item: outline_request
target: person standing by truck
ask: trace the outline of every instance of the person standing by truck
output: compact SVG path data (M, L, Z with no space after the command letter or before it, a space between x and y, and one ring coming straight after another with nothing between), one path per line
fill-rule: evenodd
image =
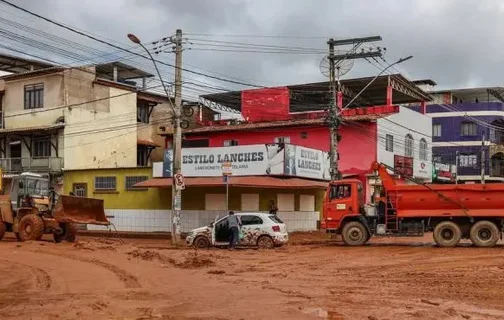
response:
M275 201L274 200L270 200L269 207L269 212L270 214L274 214L276 215L278 211L278 207L275 205Z
M239 238L239 234L241 225L242 225L241 220L239 217L234 214L234 211L229 211L228 220L228 226L230 233L230 245L229 249L233 251L235 247L238 242Z

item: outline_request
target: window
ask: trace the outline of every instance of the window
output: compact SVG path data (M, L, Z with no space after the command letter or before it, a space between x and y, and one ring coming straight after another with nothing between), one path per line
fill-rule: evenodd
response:
M95 177L94 185L94 189L97 191L115 191L116 189L116 177L112 176L98 176L100 177Z
M192 148L209 147L209 140L207 139L198 139L190 140L184 139L182 142L182 147L185 148Z
M41 158L45 157L46 158L51 156L51 146L50 137L46 137L42 138L34 138L32 141L32 156Z
M43 108L43 101L44 85L42 84L35 84L33 85L28 85L24 87L24 109L28 109Z
M427 161L428 157L427 142L423 137L420 141L419 148L419 159L422 161Z
M274 143L288 143L286 144L290 143L290 137L277 137L274 139Z
M477 136L477 127L475 123L471 122L462 122L461 127L461 135L464 136Z
M405 156L409 157L413 157L413 143L414 145L413 136L412 138L411 134L407 134L405 138Z
M276 223L285 223L276 215L271 215L270 214L269 219Z
M392 152L394 151L393 148L393 136L389 134L386 134L386 151Z
M340 199L347 198L351 197L351 185L347 184L343 185L335 185L331 186L331 190L330 197L332 199Z
M137 107L137 122L145 123L148 124L149 122L149 107L146 105L139 104Z
M441 137L441 124L434 124L432 127L432 136L435 137Z
M75 195L75 196L82 197L87 197L87 184L85 183L75 183L73 186L73 191Z
M243 226L244 225L258 225L263 224L263 220L259 217L254 215L241 215L240 218Z
M462 167L475 167L477 164L477 155L473 154L467 154L465 155L460 155L459 158L459 166Z
M234 146L238 146L238 141L236 140L224 140L223 146L225 147Z
M145 146L139 145L137 147L137 166L143 167L141 166L147 166L150 154L149 150L150 149Z
M125 189L128 190L147 190L143 188L134 188L133 186L138 183L148 180L148 177L146 176L126 176L125 179Z

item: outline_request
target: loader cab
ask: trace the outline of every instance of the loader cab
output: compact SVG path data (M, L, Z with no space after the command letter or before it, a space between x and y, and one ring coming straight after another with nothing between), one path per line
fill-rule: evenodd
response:
M48 199L49 193L49 181L48 177L40 174L32 173L22 173L17 177L13 178L11 189L11 201L13 209L17 209L21 206L21 202L26 196L30 196L36 200L43 200Z
M357 216L362 213L364 204L364 191L362 182L356 179L346 179L331 182L328 188L324 202L324 218L322 224L329 231L338 229L344 218L350 216Z

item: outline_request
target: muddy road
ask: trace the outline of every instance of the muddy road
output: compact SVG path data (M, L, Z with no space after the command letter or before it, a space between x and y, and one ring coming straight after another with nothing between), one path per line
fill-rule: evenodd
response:
M348 248L319 234L293 235L294 243L284 248L264 251L250 249L231 252L223 249L201 250L175 249L165 240L145 240L125 239L125 245L114 239L80 237L77 243L56 244L49 241L19 243L10 238L0 242L0 319L504 319L504 245L489 250L464 246L451 249L435 248L431 239L382 239L364 247Z

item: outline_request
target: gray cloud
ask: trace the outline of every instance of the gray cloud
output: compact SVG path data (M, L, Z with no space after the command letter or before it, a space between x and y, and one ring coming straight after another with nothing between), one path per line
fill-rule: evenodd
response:
M21 0L15 3L51 18L125 44L125 33L133 32L146 40L154 40L174 33L177 28L183 29L189 42L185 44L184 62L186 68L207 73L198 67L216 72L222 75L261 85L274 85L325 80L317 68L323 54L271 54L224 52L197 49L220 49L224 48L204 46L197 39L243 42L274 45L307 47L325 51L327 38L357 37L378 34L385 39L377 45L387 48L386 59L390 62L411 54L415 58L397 68L411 78L433 78L442 88L491 85L501 85L502 53L504 45L500 39L504 29L504 7L501 1L495 0L476 1L466 0L381 0L341 1L251 0L164 0L142 1L138 0L90 1L42 0L37 1ZM104 50L115 51L71 34L29 17L31 25L39 26L44 30L67 37ZM357 62L348 77L371 76L380 71L365 60ZM217 38L199 37L197 33L265 35L286 35L299 38L221 37ZM185 80L203 81L207 84L234 89L235 85L185 73ZM0 15L19 22L28 22L18 18L26 16L1 4ZM173 55L167 54L158 58L173 62ZM172 76L170 68L164 68L164 74L168 79ZM148 61L138 60L139 66L147 67ZM10 11L18 16L6 15Z

